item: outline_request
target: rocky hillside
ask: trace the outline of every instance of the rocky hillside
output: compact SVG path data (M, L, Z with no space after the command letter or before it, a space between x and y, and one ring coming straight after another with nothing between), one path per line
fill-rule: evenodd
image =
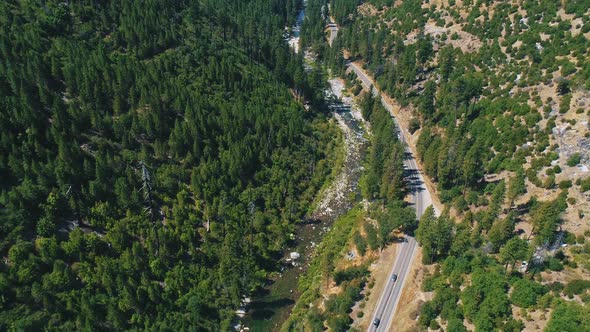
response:
M439 198L446 208L441 218L454 221L454 227L443 240L427 231L418 237L422 245L424 265L436 264L423 283L423 292L433 295L432 300L418 305L413 328L459 330L533 330L564 331L590 328L582 319L590 298L588 291L590 263L590 128L588 122L590 111L590 1L451 1L334 0L328 5L326 0L309 0L319 8L330 8L330 13L321 13L326 19L311 19L302 39L337 73L346 75L346 61L361 63L370 72L379 88L399 104L401 116L407 118L424 171L435 184ZM331 15L339 25L338 37L330 48L313 27L325 24Z

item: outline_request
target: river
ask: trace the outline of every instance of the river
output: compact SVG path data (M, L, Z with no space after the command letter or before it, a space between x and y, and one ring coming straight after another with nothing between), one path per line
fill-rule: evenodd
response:
M289 316L292 308L300 294L297 289L298 279L307 269L316 248L335 220L349 211L360 198L359 182L368 143L365 137L368 126L362 119L360 112L353 103L352 98L343 96L344 81L340 79L329 79L330 88L324 92L326 103L343 134L343 146L345 155L341 168L330 184L319 193L316 208L296 230L294 246L285 250L285 261L289 262L278 276L269 281L269 285L259 293L255 295L249 306L249 310L244 318L244 324L252 331L278 331L283 323ZM299 52L299 36L302 22L305 16L304 8L299 14L295 26L291 29L292 35L286 40L295 52ZM291 252L297 252L301 257L291 262L290 257Z

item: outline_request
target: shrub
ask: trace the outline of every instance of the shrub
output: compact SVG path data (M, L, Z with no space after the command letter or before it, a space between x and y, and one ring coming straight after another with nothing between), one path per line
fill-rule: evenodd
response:
M413 134L419 129L420 129L420 122L417 118L413 117L410 121L409 126L409 131L412 135Z
M562 95L567 94L569 91L570 93L570 81L566 79L562 78L561 77L558 81L558 87L557 85L558 92Z
M336 271L334 274L334 280L336 284L336 285L340 285L342 282L347 281L353 280L353 279L366 276L368 273L368 269L364 266L353 267L355 266L349 268L344 270Z
M364 256L366 252L367 247L367 243L364 237L358 232L358 231L354 233L353 238L355 245L360 256Z
M537 299L548 291L546 287L533 281L525 279L519 279L514 283L512 292L510 298L512 303L522 308L529 308L537 303Z
M571 245L572 245L576 243L576 238L574 234L570 232L566 231L565 232L563 239L563 242L568 244ZM561 250L559 252L563 253Z
M553 257L548 260L547 265L548 268L553 271L562 271L564 268L563 264L559 261L559 259Z
M557 293L561 292L564 288L564 285L560 282L554 282L550 284L549 285L549 289L554 292Z
M559 188L562 189L567 189L571 187L572 185L572 181L570 180L564 180L559 183Z
M581 156L580 153L574 153L569 157L567 161L567 165L570 167L574 167L579 164L581 160Z
M559 112L560 114L564 114L567 113L570 107L571 99L571 94L570 94L563 96L561 103L560 102Z
M440 326L437 321L433 319L433 321L432 319L429 325L429 329L434 330L432 331L436 331L440 329Z
M578 295L583 293L588 289L590 288L590 280L585 280L578 279L570 281L564 289L564 294L571 298L575 295Z

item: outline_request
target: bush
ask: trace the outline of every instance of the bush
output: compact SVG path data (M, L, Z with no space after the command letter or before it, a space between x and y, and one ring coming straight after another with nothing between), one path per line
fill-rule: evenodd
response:
M575 295L578 295L583 293L588 289L590 288L590 281L588 280L583 280L578 279L570 281L564 289L564 294L571 298Z
M344 331L348 330L349 327L352 322L352 319L346 314L342 314L340 315L333 316L329 318L328 318L327 322L328 328L329 326L331 330L336 331Z
M432 331L436 331L440 329L440 326L437 321L433 319L433 321L432 319L429 325L429 329L434 330Z
M342 282L351 280L368 275L368 271L366 267L364 266L360 266L356 267L354 266L344 270L336 271L334 274L334 280L336 284L336 285L340 285Z
M467 202L463 196L458 196L453 200L453 204L454 206L459 212L466 211L469 209Z
M570 81L566 79L562 78L561 77L558 81L558 87L557 87L559 94L563 95L568 93L569 91L570 93Z
M564 114L567 113L570 107L571 99L571 94L568 94L563 97L560 104L559 111L560 114Z
M417 118L413 117L410 121L409 126L409 131L412 135L413 134L419 129L420 129L420 122Z
M550 284L549 285L549 289L554 292L557 293L561 292L564 288L564 285L560 282L554 282Z
M353 238L355 245L360 256L364 256L366 252L367 247L367 243L365 238L358 232L358 231L354 233Z
M562 271L564 268L563 264L561 263L559 259L553 257L548 260L547 265L548 268L553 271Z
M567 243L569 245L574 245L576 242L576 238L574 234L570 232L566 231L565 232L563 239L563 243ZM561 250L557 252L560 253L562 253L563 256L563 252Z
M562 189L567 189L571 187L572 185L572 181L570 180L564 180L559 183L559 188Z
M505 323L503 328L502 331L521 331L525 328L525 324L520 320L516 320L513 318L509 318L506 323Z
M467 332L467 330L463 324L463 323L462 319L457 318L453 318L448 321L447 331L460 332Z
M574 153L569 157L567 161L567 165L570 167L574 167L579 164L581 160L581 156L580 153Z
M533 281L525 279L519 279L514 283L512 292L510 298L512 303L522 308L529 308L537 303L537 299L548 291L546 287Z
M438 312L434 305L432 301L428 301L430 302L423 303L425 304L422 306L418 321L419 325L423 327L428 327L434 319L438 316Z

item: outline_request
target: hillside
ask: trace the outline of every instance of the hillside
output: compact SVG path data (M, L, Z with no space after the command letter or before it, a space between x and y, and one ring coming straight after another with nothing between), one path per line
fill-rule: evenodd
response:
M120 1L7 1L0 2L0 281L0 330L9 331L229 330L236 321L235 312L244 298L265 284L270 273L280 270L280 259L295 230L333 166L329 147L333 137L313 91L318 90L305 74L302 57L293 54L284 40L284 28L293 24L300 1L265 0L193 1L154 0ZM299 100L307 100L313 109L307 112Z
M410 131L423 170L433 184L444 209L442 217L421 219L416 234L421 246L424 277L420 298L433 300L412 304L415 308L403 329L488 330L519 330L576 331L590 328L584 318L588 310L590 275L590 125L590 3L586 1L477 1L309 0L308 7L322 9L303 26L302 43L313 50L335 74L348 78L356 95L360 90L360 83L346 64L352 62L363 66L373 78L377 87L395 103L400 124ZM338 36L330 46L327 25L330 15L339 25Z

